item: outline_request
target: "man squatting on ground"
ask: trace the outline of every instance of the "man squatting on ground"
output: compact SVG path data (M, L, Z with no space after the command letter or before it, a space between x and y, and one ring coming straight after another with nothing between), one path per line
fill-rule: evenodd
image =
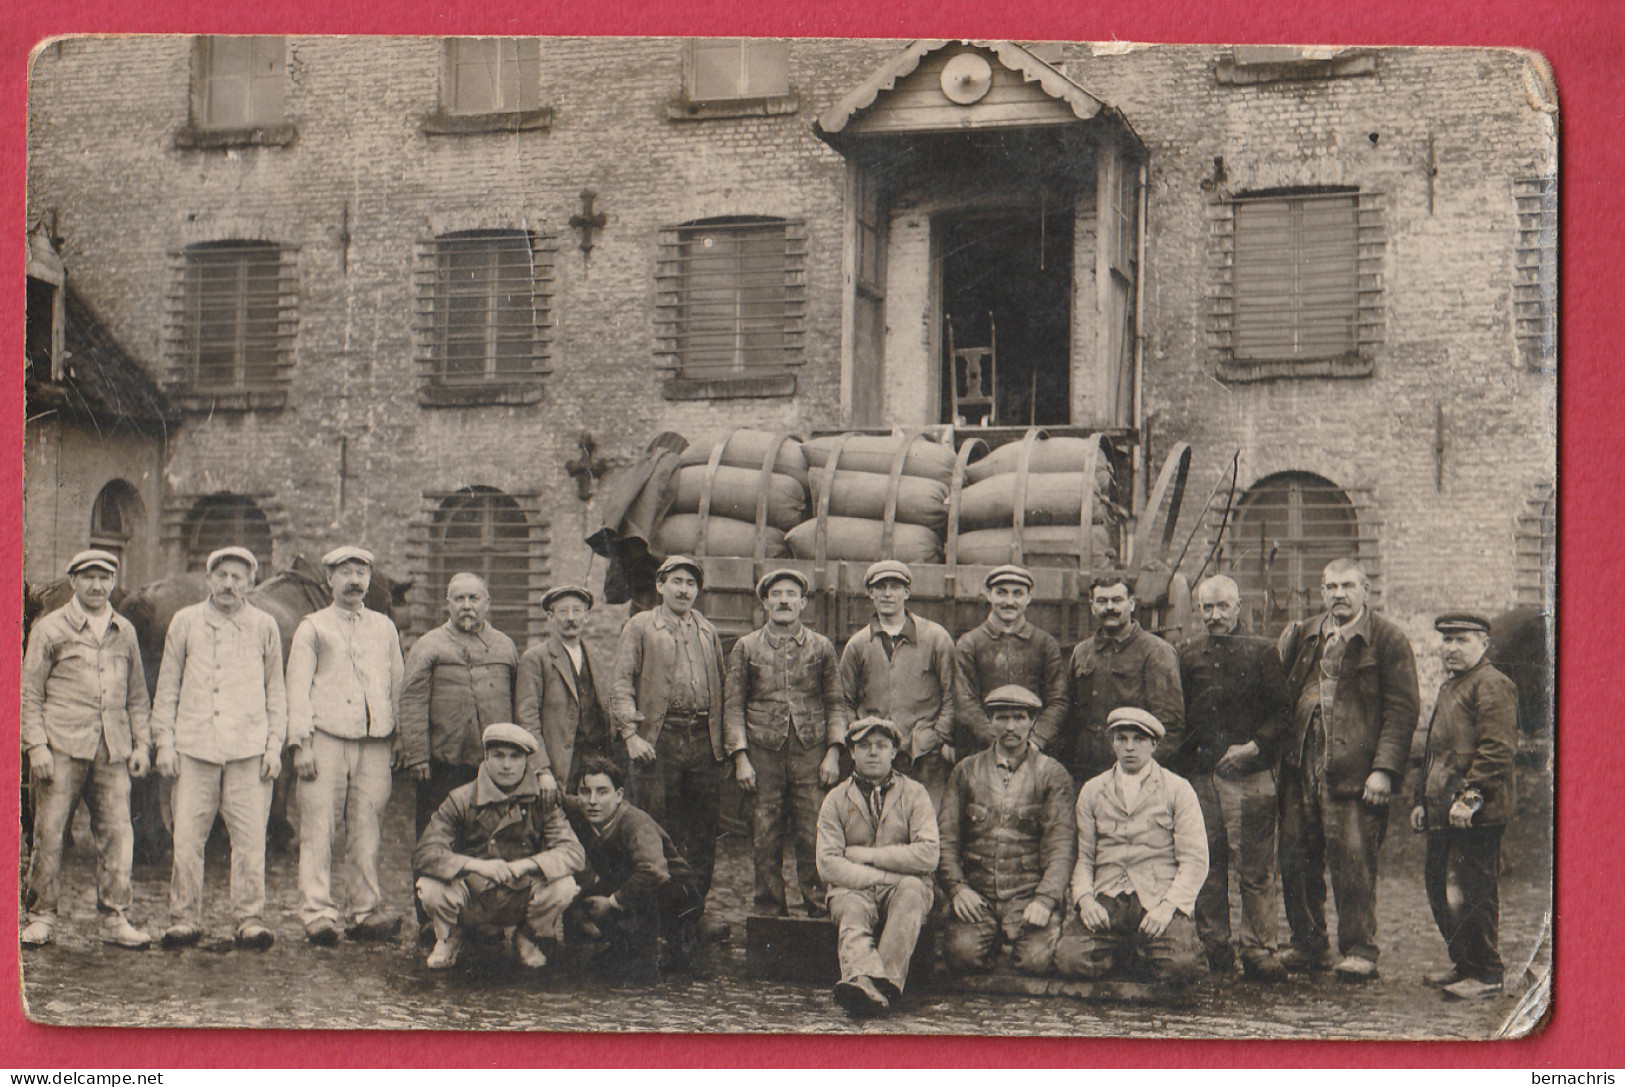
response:
M1125 707L1112 711L1107 723L1117 760L1115 767L1083 784L1076 803L1077 857L1070 889L1075 911L1067 917L1056 951L1056 968L1062 976L1095 979L1116 972L1139 970L1155 980L1182 985L1201 975L1201 952L1193 917L1197 894L1207 874L1207 841L1199 802L1189 782L1155 763L1152 750L1166 735L1160 720L1142 709Z
M35 808L34 831L25 902L27 921L19 937L24 947L51 944L57 922L63 840L74 805L83 796L90 810L97 851L97 901L103 941L133 949L149 947L151 936L130 924L134 835L130 815L130 778L143 776L149 768L149 701L136 635L129 621L114 612L108 600L117 580L118 558L109 552L93 549L76 553L65 568L74 595L66 604L39 619L32 627L21 671L20 735L27 756Z
M723 657L716 628L693 608L705 577L699 562L686 556L672 555L656 569L656 586L662 605L630 617L623 628L612 668L611 716L624 742L631 767L632 799L670 833L679 850L689 860L702 896L708 895L712 881L719 810L719 785L725 754L723 739ZM701 917L701 938L726 938L727 925Z
M1322 597L1326 612L1286 627L1279 644L1294 715L1280 776L1280 869L1292 945L1277 957L1288 970L1324 970L1331 962L1324 911L1326 892L1324 871L1329 868L1338 917L1338 978L1355 983L1377 976L1376 895L1378 852L1386 832L1390 795L1403 778L1419 713L1418 686L1412 648L1400 628L1368 610L1369 580L1357 562L1339 559L1323 570Z
M990 691L983 704L996 732L995 745L958 763L950 777L938 818L941 847L940 880L951 909L945 932L944 959L949 970L961 973L989 971L1002 945L1011 946L1016 971L1038 976L1051 972L1060 931L1068 880L1074 867L1076 831L1072 815L1073 783L1060 763L1039 751L1030 738L1042 703L1036 694L1013 684Z
M370 552L355 546L341 546L323 557L334 603L303 618L289 648L286 672L290 746L298 776L300 913L309 943L332 947L339 939L341 919L351 939L381 940L394 938L402 922L384 906L379 888L378 859L382 819L391 791L391 769L399 753L395 726L404 667L396 627L390 619L364 606L374 560ZM347 842L347 884L342 908L332 893L332 845L341 820Z
M495 723L483 731L484 758L474 782L454 789L436 812L416 847L412 861L417 894L433 924L436 942L425 963L431 969L446 969L456 963L466 928L515 925L514 942L518 961L528 969L544 968L560 934L560 919L579 889L572 875L583 870L584 852L557 800L544 800L528 763L538 748L535 738L514 723Z
M1414 831L1426 833L1424 881L1431 911L1446 944L1451 967L1425 975L1424 981L1456 999L1479 999L1501 991L1504 970L1498 947L1500 845L1504 829L1515 809L1515 758L1518 696L1514 683L1485 660L1490 638L1490 622L1478 614L1457 612L1440 615L1434 623L1442 638L1440 656L1446 672L1426 733L1423 764L1416 776L1410 821Z
M837 931L840 978L834 997L854 1017L883 1013L902 993L922 922L933 903L932 875L939 862L938 823L924 787L893 769L901 737L894 724L880 717L864 717L852 723L845 737L855 772L826 795L818 822L817 857L819 872L828 889L828 906Z
M910 777L924 785L935 809L941 805L942 794L954 762L953 719L955 653L953 637L940 625L906 610L913 576L907 565L895 560L882 560L869 566L864 577L865 590L875 608L874 619L850 637L841 655L839 670L848 720L877 715L893 722L903 740L899 761Z
M988 692L1006 685L1021 686L1040 695L1044 704L1033 729L1033 742L1044 752L1056 744L1067 715L1068 698L1065 662L1054 637L1025 618L1035 580L1023 566L1004 565L993 568L984 579L984 592L989 602L989 618L959 638L956 647L955 708L955 753L960 760L991 746L996 738L982 701Z
M1237 584L1220 574L1200 583L1195 599L1205 629L1180 647L1179 660L1186 714L1186 735L1167 767L1190 781L1199 799L1208 837L1209 871L1196 903L1196 925L1211 972L1228 975L1237 955L1231 944L1230 868L1234 860L1242 907L1242 924L1238 942L1243 972L1254 981L1283 982L1287 974L1275 956L1278 907L1274 892L1277 807L1274 767L1290 716L1285 673L1273 641L1240 630L1241 601Z
M280 631L274 618L245 600L258 572L257 558L245 548L232 546L212 552L205 561L208 597L175 613L168 628L154 698L152 725L158 773L173 779L173 863L170 890L170 925L160 938L164 948L188 947L201 939L205 844L218 814L225 820L231 845L230 893L237 945L264 951L274 943L274 934L264 925L266 829L274 781L281 769L287 716Z
M651 978L664 969L686 969L703 903L691 869L666 832L649 815L625 800L623 770L611 759L594 754L581 763L576 790L561 801L572 829L584 849L587 866L579 896L567 911L566 924L586 937L607 941L599 965L639 978ZM662 938L667 946L661 955Z
M754 906L757 915L787 915L787 901L783 873L783 848L787 823L793 837L799 891L809 917L825 916L825 891L817 875L815 856L818 815L826 790L839 780L839 757L847 723L836 655L831 640L801 624L809 584L801 573L779 568L762 576L755 589L768 617L765 625L738 639L730 653L724 705L724 746L732 757L739 788L755 795L753 828Z

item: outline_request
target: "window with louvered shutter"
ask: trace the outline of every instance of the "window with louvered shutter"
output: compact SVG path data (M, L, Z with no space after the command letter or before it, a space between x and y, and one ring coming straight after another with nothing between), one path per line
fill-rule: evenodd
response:
M534 382L547 372L549 287L552 273L552 249L546 240L526 230L477 230L444 235L421 245L418 277L420 360L426 381L442 386Z
M685 93L689 100L699 102L784 96L788 93L788 44L782 40L768 39L690 39Z
M703 380L780 373L799 359L805 310L805 239L800 223L780 219L738 219L713 220L668 230L657 272L658 352L674 361L682 378Z
M283 123L284 117L285 47L282 36L207 36L196 39L193 120L201 129L244 128Z
M253 499L247 496L222 493L198 499L187 516L183 532L187 572L204 570L208 554L226 546L243 546L255 554L262 571L269 571L272 557L272 535L268 518Z
M539 44L535 38L451 38L446 40L447 56L447 112L454 114L472 114L534 110L540 107Z
M493 489L470 487L439 500L428 533L429 599L443 605L446 587L451 577L460 572L474 573L486 581L491 597L490 623L514 640L521 650L535 633L531 605L533 576L537 571L545 538L534 527L519 499Z
M1517 214L1517 235L1514 296L1515 330L1522 364L1533 370L1552 370L1556 364L1557 257L1557 185L1555 176L1518 180L1514 185Z
M286 386L296 328L297 286L290 247L262 241L230 241L195 244L173 255L179 265L175 292L171 299L172 379L188 391L202 395L276 389Z
M1364 562L1368 575L1376 576L1371 560L1372 542L1362 539L1358 513L1348 494L1332 482L1308 473L1290 472L1266 477L1248 490L1231 525L1225 551L1226 565L1240 588L1253 631L1275 636L1289 623L1315 614L1323 608L1319 589L1325 565L1343 557Z

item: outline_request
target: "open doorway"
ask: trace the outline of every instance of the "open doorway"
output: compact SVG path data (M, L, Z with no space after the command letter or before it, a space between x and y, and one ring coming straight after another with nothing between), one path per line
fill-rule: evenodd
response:
M945 215L936 218L943 320L940 377L941 422L975 426L1065 425L1070 423L1070 321L1074 233L1070 202L1059 207L1014 209Z

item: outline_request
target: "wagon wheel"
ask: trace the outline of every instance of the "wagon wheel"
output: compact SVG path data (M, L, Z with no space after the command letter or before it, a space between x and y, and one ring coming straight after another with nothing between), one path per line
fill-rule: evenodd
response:
M1147 602L1163 598L1174 571L1170 568L1174 560L1171 552L1192 459L1192 451L1189 443L1179 442L1170 450L1141 515L1133 541L1132 559L1129 568L1131 575L1137 576L1149 563L1156 562L1158 569L1148 572L1137 588L1136 595ZM1153 551L1152 542L1154 530L1161 525L1160 537Z

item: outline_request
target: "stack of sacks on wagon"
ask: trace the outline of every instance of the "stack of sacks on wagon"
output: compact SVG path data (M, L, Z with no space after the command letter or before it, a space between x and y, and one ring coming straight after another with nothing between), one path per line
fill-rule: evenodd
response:
M1095 565L1114 556L1110 494L1112 474L1099 438L1048 437L1039 432L998 448L966 468L965 485L958 499L957 562L965 564L1000 564L1017 560L1034 567L1077 567L1083 542L1084 505L1088 504L1090 551ZM1020 553L1013 547L1019 532Z
M765 558L782 558L788 554L784 535L808 517L808 465L801 442L793 437L753 430L738 430L724 436L696 441L683 452L671 485L675 493L669 511L657 528L655 544L660 553L752 558L756 553L758 504L765 487L766 497L762 532ZM706 510L702 540L702 505Z
M819 437L802 446L810 469L813 516L787 533L788 544L797 558L815 560L819 557L820 516L823 522L823 554L824 559L868 562L883 556L910 563L940 563L948 517L947 498L955 461L954 448L920 435L869 435L852 433Z

